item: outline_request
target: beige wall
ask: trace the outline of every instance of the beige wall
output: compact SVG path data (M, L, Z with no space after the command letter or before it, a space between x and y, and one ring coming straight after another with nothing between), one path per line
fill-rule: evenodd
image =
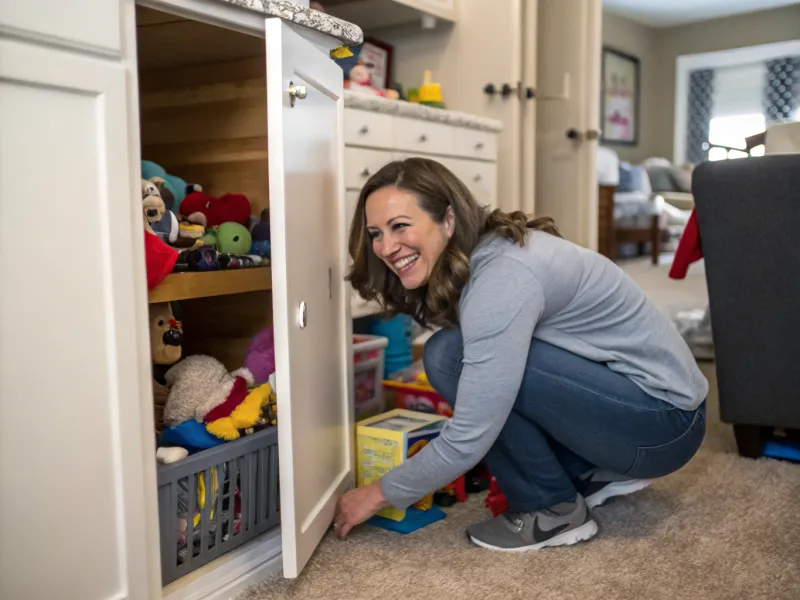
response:
M657 71L655 105L651 110L654 137L651 146L655 155L673 158L676 63L678 56L800 39L800 4L789 7L657 30Z
M602 32L603 45L636 56L640 61L641 83L639 142L634 146L604 144L616 151L622 160L637 163L652 155L657 145L655 141L657 125L656 112L659 74L656 30L621 16L605 11L603 15Z

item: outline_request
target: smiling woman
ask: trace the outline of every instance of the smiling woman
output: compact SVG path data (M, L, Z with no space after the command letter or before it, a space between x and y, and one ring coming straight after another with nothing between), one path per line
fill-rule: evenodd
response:
M705 432L705 396L709 387L677 329L617 265L595 252L561 238L552 220L482 208L459 179L436 161L414 158L386 165L366 183L357 202L350 234L351 269L348 278L364 298L377 300L391 313L411 314L421 324L442 326L425 344L423 360L429 383L454 411L440 435L405 462L368 485L346 492L338 501L334 525L340 538L388 505L404 509L463 474L482 460L506 495L509 512L467 528L471 541L485 548L520 551L578 542L592 537L598 530L589 510L611 497L635 492L684 465L697 450Z
M385 309L393 313L410 314L422 325L452 326L456 324L459 297L469 278L469 257L485 233L494 232L521 245L524 241L526 229L539 229L558 235L557 229L550 218L530 220L521 212L510 214L480 206L465 184L441 163L430 159L410 158L387 164L371 178L361 190L350 231L349 249L353 262L348 279L363 298L380 302Z

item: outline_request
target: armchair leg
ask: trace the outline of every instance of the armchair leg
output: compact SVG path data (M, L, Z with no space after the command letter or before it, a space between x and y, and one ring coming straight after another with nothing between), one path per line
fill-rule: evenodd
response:
M769 429L768 427L751 425L734 425L733 428L738 450L740 456L748 458L761 458L764 445Z

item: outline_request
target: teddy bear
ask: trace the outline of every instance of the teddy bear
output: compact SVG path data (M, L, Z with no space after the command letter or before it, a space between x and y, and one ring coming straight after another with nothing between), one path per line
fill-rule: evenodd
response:
M162 196L157 182L141 179L143 212L145 219L145 229L156 235L165 242L172 243L177 241L179 233L178 221L174 213L170 211Z

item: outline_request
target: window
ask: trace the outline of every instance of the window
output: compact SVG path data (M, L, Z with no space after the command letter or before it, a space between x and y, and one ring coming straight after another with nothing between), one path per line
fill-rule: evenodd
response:
M708 159L712 161L747 157L745 138L765 131L766 123L764 115L756 113L729 116L715 117L710 120L709 127L709 150ZM763 145L752 150L750 155L756 155L763 154Z

